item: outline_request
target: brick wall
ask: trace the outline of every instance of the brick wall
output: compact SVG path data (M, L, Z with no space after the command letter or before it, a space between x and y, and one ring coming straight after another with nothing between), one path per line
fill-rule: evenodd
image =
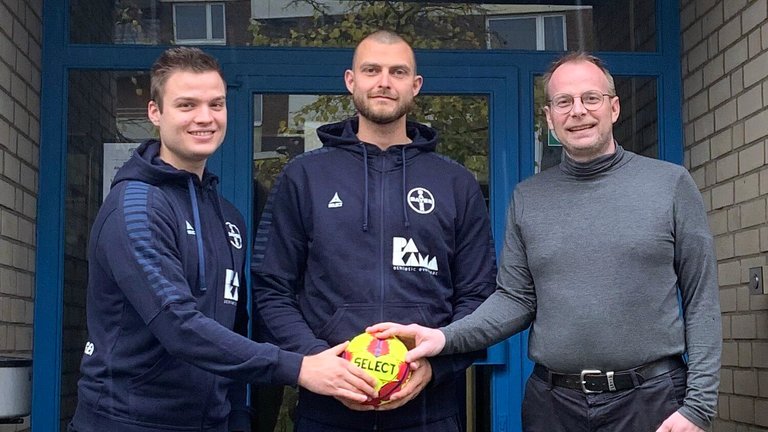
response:
M685 162L702 192L715 242L718 264L720 293L723 321L723 352L720 393L715 431L768 431L768 295L751 295L747 285L748 268L765 265L768 248L768 214L766 208L768 193L768 147L765 142L768 135L768 36L768 0L681 0L681 24L683 91L683 113L685 136Z
M0 0L0 355L31 357L34 302L35 234L38 182L41 60L41 26L42 0ZM28 417L22 426L0 426L0 432L25 430L30 426Z

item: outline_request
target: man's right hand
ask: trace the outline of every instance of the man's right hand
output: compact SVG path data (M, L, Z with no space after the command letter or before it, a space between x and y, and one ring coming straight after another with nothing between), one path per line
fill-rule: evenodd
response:
M345 342L314 355L304 357L299 374L298 381L299 385L315 393L347 399L360 402L364 402L376 396L374 386L377 381L363 370L339 356L343 353L349 342Z
M445 335L439 330L421 326L416 324L405 325L389 322L374 325L367 328L366 332L370 333L380 339L396 336L402 340L410 349L406 356L406 362L414 362L419 359L426 357L431 357L440 353L443 349L445 345Z

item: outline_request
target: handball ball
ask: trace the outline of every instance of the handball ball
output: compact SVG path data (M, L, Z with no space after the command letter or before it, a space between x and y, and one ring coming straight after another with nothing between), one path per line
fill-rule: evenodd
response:
M364 404L377 406L388 403L390 396L404 386L411 374L409 365L405 360L407 349L403 343L395 337L384 339L379 339L369 333L362 333L352 339L343 354L344 358L364 370L377 380L375 388L379 396Z

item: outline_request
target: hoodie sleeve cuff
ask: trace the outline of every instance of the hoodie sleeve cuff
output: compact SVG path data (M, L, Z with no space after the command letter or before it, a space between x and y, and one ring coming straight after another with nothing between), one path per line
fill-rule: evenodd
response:
M290 385L292 386L297 384L300 370L304 356L299 354L283 350L278 351L278 365L273 378L273 383L276 384Z

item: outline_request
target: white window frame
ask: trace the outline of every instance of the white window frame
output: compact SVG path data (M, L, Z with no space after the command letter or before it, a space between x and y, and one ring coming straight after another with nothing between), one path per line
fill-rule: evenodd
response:
M173 19L174 41L177 44L212 45L226 45L226 8L223 2L200 3L191 1L193 2L175 2L173 5ZM205 7L206 17L206 39L179 39L177 31L178 27L177 18L177 5L190 6L196 5ZM224 30L223 37L218 39L214 38L212 34L212 6L220 6L222 10L222 29Z
M492 50L491 43L491 35L490 22L495 21L510 20L535 19L536 25L536 50L541 51L548 50L545 46L545 33L544 22L545 18L556 17L561 18L563 43L564 51L568 50L567 42L566 23L566 17L562 14L542 14L540 15L511 15L487 17L486 20L487 48Z

